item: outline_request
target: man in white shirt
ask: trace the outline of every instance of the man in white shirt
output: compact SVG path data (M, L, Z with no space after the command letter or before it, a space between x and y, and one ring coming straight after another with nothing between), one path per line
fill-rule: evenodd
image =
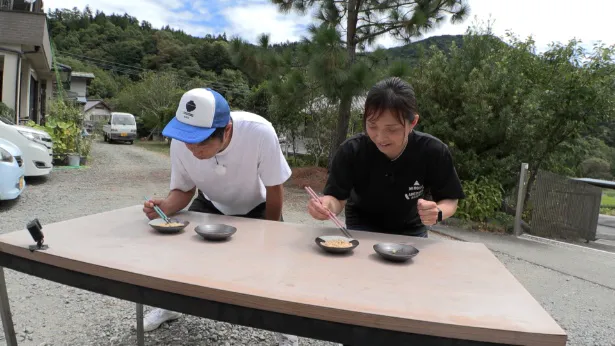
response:
M198 88L186 92L182 97L175 116L163 130L163 135L172 139L170 153L172 166L171 175L170 192L165 199L151 200L145 203L143 210L149 219L153 219L159 217L153 208L155 204L169 216L187 207L198 190L198 195L188 208L192 211L282 221L283 184L291 175L291 170L283 155L276 132L271 123L258 115L247 112L231 112L227 101L218 93L210 89ZM179 318L182 314L162 309L154 309L144 317L144 331L154 330L166 321ZM298 345L297 336L279 335L280 345Z

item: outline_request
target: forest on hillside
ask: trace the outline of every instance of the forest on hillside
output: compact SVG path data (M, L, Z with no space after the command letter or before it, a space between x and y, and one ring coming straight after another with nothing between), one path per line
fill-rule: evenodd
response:
M105 99L115 110L128 111L138 116L144 135L158 133L174 114L179 97L188 88L208 86L220 91L229 101L232 108L248 110L266 117L292 140L305 139L312 164L325 166L339 127L341 100L352 95L353 101L346 136L362 130L360 98L371 84L383 77L395 75L408 79L416 90L422 120L417 129L435 135L450 146L458 172L472 195L496 201L487 206L487 210L499 209L499 201L513 194L521 162L529 162L532 180L539 168L565 175L612 179L615 174L615 72L613 48L599 46L588 52L576 41L554 44L546 52L537 53L532 39L521 40L512 34L503 38L495 37L487 27L474 27L466 35L433 37L394 48L358 53L354 64L348 68L342 63L345 52L339 33L326 26L313 27L308 40L285 44L270 44L266 35L255 45L225 35L197 37L169 28L155 29L148 23L127 15L109 15L88 9L84 11L64 9L48 13L49 27L57 61L71 66L74 71L88 71L96 74L87 97Z

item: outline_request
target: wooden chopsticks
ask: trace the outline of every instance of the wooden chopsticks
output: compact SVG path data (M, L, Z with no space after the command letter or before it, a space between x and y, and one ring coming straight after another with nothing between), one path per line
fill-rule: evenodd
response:
M346 228L342 223L331 211L327 209L328 210L329 218L333 221L346 237L352 239L352 237L349 233ZM305 186L305 189L311 197L311 198L319 203L324 206L318 197L318 196L309 186Z

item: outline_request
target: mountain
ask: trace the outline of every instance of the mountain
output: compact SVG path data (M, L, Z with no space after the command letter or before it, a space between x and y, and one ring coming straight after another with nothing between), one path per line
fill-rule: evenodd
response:
M389 48L385 50L386 55L394 60L402 59L405 60L414 60L419 58L421 49L428 50L433 44L439 49L445 52L449 51L452 43L455 42L458 47L461 47L463 40L463 35L442 35L440 36L434 36L418 41L401 46Z

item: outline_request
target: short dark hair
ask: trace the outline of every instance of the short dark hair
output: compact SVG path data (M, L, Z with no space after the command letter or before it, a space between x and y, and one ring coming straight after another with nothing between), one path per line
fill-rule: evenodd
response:
M398 117L400 123L405 124L406 121L412 122L418 112L415 94L413 87L407 82L398 77L390 77L379 82L370 89L366 98L364 113L364 125L370 117L379 117L383 111L388 110Z
M222 128L216 128L214 132L206 139L199 144L205 144L209 142L210 140L214 139L218 139L221 141L223 140L224 136L225 127L220 127Z
M226 127L222 127L220 128L216 128L216 129L209 138L213 138L221 140L223 140L224 134L224 130L225 132Z

